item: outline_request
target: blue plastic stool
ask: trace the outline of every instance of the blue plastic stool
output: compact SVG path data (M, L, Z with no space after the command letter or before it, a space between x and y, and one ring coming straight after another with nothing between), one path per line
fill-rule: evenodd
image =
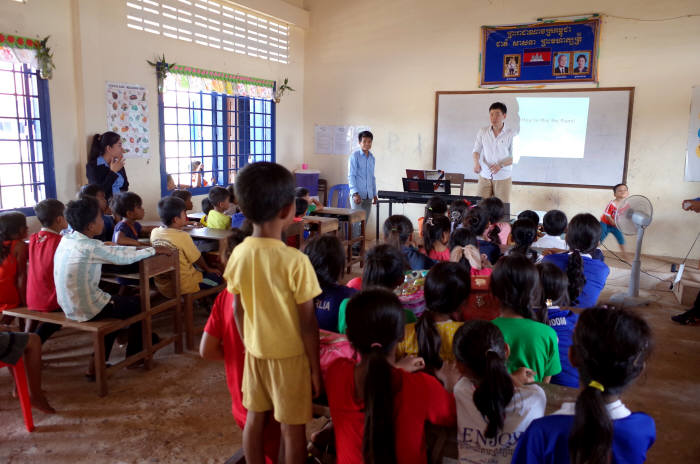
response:
M337 199L335 207L344 208L350 208L349 197L349 184L338 184L331 187L328 193L327 205L325 206L331 207L333 206L332 202L334 193L337 193Z

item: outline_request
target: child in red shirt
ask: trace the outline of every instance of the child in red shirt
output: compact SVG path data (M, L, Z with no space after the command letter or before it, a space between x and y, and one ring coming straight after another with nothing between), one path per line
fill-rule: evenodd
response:
M27 247L24 241L27 235L26 216L20 212L12 211L0 213L0 313L6 309L16 308L25 304L26 300ZM2 317L2 324L8 324L14 319L11 317Z
M424 427L425 421L444 426L454 426L456 422L455 399L436 378L424 373L410 373L393 366L397 344L404 336L404 313L399 298L387 290L374 289L361 292L352 297L347 307L347 336L362 358L359 364L344 358L336 360L329 368L326 380L326 390L334 426L338 464L373 462L377 463L392 462L407 464L427 462L426 441ZM365 450L366 443L372 444Z
M34 208L37 218L42 226L41 230L30 237L29 248L29 265L27 281L27 303L28 309L43 312L59 311L53 274L54 264L54 255L62 237L59 233L68 226L67 222L64 216L64 204L55 199L47 199L38 203ZM54 333L62 327L60 325L48 323L40 323L35 332L43 343ZM34 332L33 325L31 320L29 329Z

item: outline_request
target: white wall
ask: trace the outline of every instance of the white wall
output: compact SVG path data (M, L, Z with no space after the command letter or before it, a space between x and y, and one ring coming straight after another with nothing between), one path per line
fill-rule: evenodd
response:
M304 159L313 167L320 169L330 185L347 182L347 156L314 155L313 124L369 124L375 136L373 150L377 158L377 188L399 191L404 168L432 168L433 156L435 90L478 90L480 41L480 25L529 23L542 16L564 16L582 12L581 3L570 0L557 2L501 0L490 2L471 0L377 0L306 0L304 5L311 13L311 26L306 37L305 88L313 89L304 93ZM684 257L700 226L700 216L680 211L681 199L700 196L700 184L683 182L684 161L691 86L696 85L700 69L697 46L700 41L700 17L661 22L641 22L604 16L601 31L599 71L600 86L636 86L631 135L628 180L631 193L649 196L656 212L645 241L644 253ZM562 208L569 216L586 210L598 216L612 195L605 190L514 186L512 210ZM615 2L593 0L583 10L626 17L663 18L698 13L696 0L678 0L654 3L625 0ZM405 209L414 218L421 214L419 206ZM465 192L475 194L475 184L467 184ZM605 242L614 250L617 244L611 239ZM690 256L700 257L700 246Z

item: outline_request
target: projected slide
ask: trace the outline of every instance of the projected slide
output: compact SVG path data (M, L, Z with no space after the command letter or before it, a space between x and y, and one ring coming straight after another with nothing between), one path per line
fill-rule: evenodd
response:
M541 98L517 97L520 126L519 135L514 138L513 145L513 154L515 162L524 157L573 158L584 158L584 152L588 120L589 98L557 98L553 97Z

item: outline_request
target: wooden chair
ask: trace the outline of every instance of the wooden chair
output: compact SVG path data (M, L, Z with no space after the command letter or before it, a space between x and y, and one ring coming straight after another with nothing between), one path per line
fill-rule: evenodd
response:
M201 290L195 293L184 295L184 308L185 344L187 349L191 351L196 350L194 343L194 339L195 335L202 332L204 328L204 325L198 326L194 326L194 301L213 295L217 294L226 288L226 284L223 283L217 286Z
M459 188L459 195L463 197L464 183L465 178L464 174L458 173L445 173L445 179L450 181L451 189Z
M318 192L319 200L323 206L324 205L325 205L327 201L328 185L327 180L325 179L320 178L318 182Z

